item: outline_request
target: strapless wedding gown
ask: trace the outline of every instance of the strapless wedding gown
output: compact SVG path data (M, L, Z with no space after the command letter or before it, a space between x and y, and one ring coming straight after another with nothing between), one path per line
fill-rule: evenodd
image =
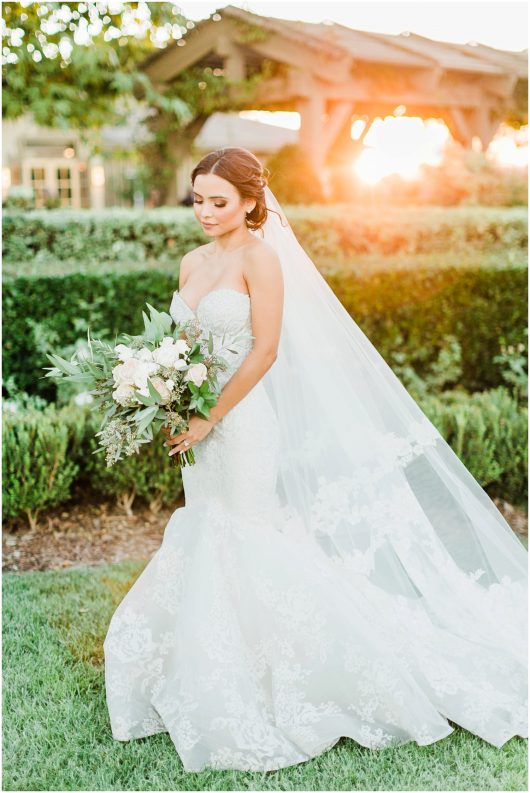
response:
M447 737L454 729L449 720L499 747L514 735L527 736L525 639L514 631L508 652L501 651L496 641L449 632L418 602L415 609L400 595L386 592L361 575L342 576L310 536L292 536L287 527L274 490L281 446L274 410L261 380L194 448L196 464L182 469L186 503L170 516L161 545L114 612L104 643L106 696L113 738L121 742L167 731L186 770L217 769L272 770L300 763L325 752L344 735L364 746L377 749L413 741L422 746ZM251 334L250 296L228 287L204 295L195 314L176 291L169 311L177 322L197 317L218 341L225 331L242 327ZM251 347L251 340L243 340L230 358L230 368L219 376L223 385L243 362Z

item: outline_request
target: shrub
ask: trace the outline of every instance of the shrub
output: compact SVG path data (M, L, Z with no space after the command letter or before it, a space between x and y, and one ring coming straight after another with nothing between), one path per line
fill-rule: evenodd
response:
M387 256L393 254L443 253L456 259L469 256L470 251L497 251L506 257L507 252L527 251L527 208L471 207L385 207L382 218L382 207L348 203L314 205L319 195L307 184L310 178L302 169L298 175L290 164L289 174L283 174L279 163L274 178L280 181L291 178L303 181L301 186L271 187L284 206L295 234L311 256L325 255L342 265L353 255L370 253ZM4 265L31 264L37 273L47 265L63 261L67 263L66 271L101 262L177 263L185 252L209 240L197 223L192 208L179 207L150 210L125 209L5 211L3 217L3 249Z
M451 334L462 349L462 373L459 383L469 392L502 385L501 362L494 357L503 351L501 345L527 347L523 333L527 323L527 270L519 267L465 269L456 267L419 267L362 274L343 269L327 275L326 279L341 302L385 359L391 362L392 353L401 352L423 378L430 362L437 357L446 337ZM109 272L98 275L73 274L52 278L20 278L4 282L3 299L4 328L3 369L5 378L11 378L18 388L55 402L59 388L47 378L37 379L34 373L49 365L45 353L74 347L86 342L88 325L92 335L112 341L117 333L140 333L143 327L141 314L146 302L168 311L172 293L177 287L177 271L173 274L154 270L120 274ZM6 387L5 395L12 396Z
M46 377L43 368L50 365L44 353L75 346L86 341L88 326L94 338L102 336L112 342L118 332L139 333L143 330L142 310L147 302L157 307L169 307L171 296L177 285L175 277L155 270L119 276L112 272L101 275L82 275L78 273L58 278L20 278L4 284L3 297L4 327L9 329L4 338L3 353L4 377L13 377L18 389L43 396L49 401L56 401L59 386Z
M3 221L3 253L5 262L39 261L43 263L61 260L76 259L86 262L96 262L102 259L119 262L127 258L140 261L151 259L175 261L186 251L208 240L200 226L194 220L192 209L178 207L149 210L121 209L89 210L65 209L4 212Z
M30 210L35 208L35 196L32 188L21 185L13 185L10 189L8 194L2 203L3 208L7 210Z
M483 488L488 487L489 495L501 497L517 505L526 506L528 487L527 440L528 424L528 408L518 406L506 387L501 386L488 392L469 394L457 390L445 392L438 396L431 396L421 403L422 408L447 442Z
M176 501L182 491L182 481L180 468L168 454L169 449L163 445L164 435L156 436L152 443L143 445L140 453L124 458L108 469L106 465L104 452L93 453L98 447L96 434L101 424L94 419L89 422L90 429L86 435L86 446L84 451L85 465L85 474L88 478L93 489L103 494L114 496L118 505L131 515L133 503L138 495L148 503L151 510L156 513L162 506Z
M39 411L33 406L12 412L15 403L4 401L4 517L10 517L25 513L34 528L38 511L68 500L73 483L116 498L117 504L131 514L135 498L143 498L155 513L163 505L174 503L182 493L181 470L169 456L161 436L143 447L140 454L124 459L110 468L106 467L104 452L92 454L98 447L95 434L101 423L88 407L68 406L59 411L52 407ZM423 389L419 405L479 483L492 496L499 496L524 508L527 496L527 439L528 412L526 407L519 406L505 386L486 392L469 395L460 390L447 391L439 395L429 394Z
M62 503L69 498L72 484L79 469L78 465L69 459L69 449L70 431L63 412L50 405L41 411L35 409L5 412L3 419L3 517L12 517L22 513L26 514L31 528L36 528L38 514L42 509Z

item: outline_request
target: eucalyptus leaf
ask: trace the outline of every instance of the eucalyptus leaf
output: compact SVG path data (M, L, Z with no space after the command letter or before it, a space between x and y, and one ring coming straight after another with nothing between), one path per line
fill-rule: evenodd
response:
M152 398L156 402L157 406L162 401L162 396L157 390L152 383L150 378L148 376L147 383L149 392Z
M79 373L79 368L78 364L71 362L67 361L59 355L46 353L46 357L62 372L69 375L74 375Z
M149 425L156 414L157 410L158 410L157 406L153 406L153 407L149 409L149 413L143 417L142 421L138 425L138 433L140 433Z

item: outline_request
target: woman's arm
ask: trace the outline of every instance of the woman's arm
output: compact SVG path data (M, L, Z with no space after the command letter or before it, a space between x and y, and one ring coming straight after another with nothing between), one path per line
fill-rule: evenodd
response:
M208 421L215 424L254 387L275 361L280 338L282 322L284 289L283 278L279 257L269 243L264 243L249 254L243 273L251 299L253 347L241 365L222 389L218 402L210 411Z

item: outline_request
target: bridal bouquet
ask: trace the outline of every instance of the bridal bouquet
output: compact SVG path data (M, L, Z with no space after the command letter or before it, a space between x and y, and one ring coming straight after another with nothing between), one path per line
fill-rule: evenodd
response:
M98 437L100 446L94 453L105 451L108 468L122 458L139 452L141 444L150 442L163 426L169 428L171 436L186 431L191 413L208 418L210 409L217 403L220 392L217 376L218 372L227 370L228 364L222 354L226 350L235 353L229 346L249 336L245 332L231 337L226 344L226 333L222 338L220 347L215 350L211 331L205 336L197 319L177 324L167 312L159 312L147 303L150 314L148 318L143 311L144 332L136 337L121 333L121 343L114 345L92 338L88 330L88 355L74 353L69 361L54 354L46 354L53 367L42 367L49 370L45 377L62 378L83 386L95 397L94 408L104 413ZM193 448L180 454L180 465L195 464Z

